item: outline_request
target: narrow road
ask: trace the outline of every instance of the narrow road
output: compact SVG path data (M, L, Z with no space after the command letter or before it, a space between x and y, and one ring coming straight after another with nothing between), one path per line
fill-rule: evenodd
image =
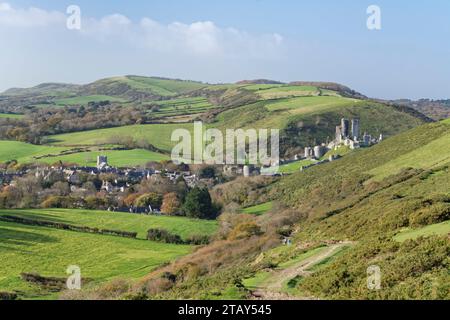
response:
M322 251L315 255L305 259L290 267L280 270L274 270L272 276L256 290L252 292L252 296L256 299L263 300L314 300L314 297L294 297L282 292L283 285L288 281L298 276L308 277L314 272L307 270L315 265L332 256L339 250L344 247L353 244L350 242L342 242L340 243L331 245Z

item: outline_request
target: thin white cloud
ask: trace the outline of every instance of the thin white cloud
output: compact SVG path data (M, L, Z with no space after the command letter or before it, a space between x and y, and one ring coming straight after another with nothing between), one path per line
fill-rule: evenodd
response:
M56 24L60 24L62 26L66 19L64 14L60 12L54 11L48 11L33 7L26 9L16 9L12 7L9 3L0 3L0 27L41 27L48 26Z
M283 44L283 37L277 33L256 35L233 28L221 28L211 21L200 21L187 24L179 22L175 22L165 25L146 17L135 23L127 17L118 13L98 19L85 17L81 7L82 19L81 30L79 31L82 35L103 41L109 41L113 43L131 45L139 48L161 53L174 53L204 57L206 56L227 57L268 58L276 54ZM47 11L33 7L26 9L16 9L7 3L0 3L0 26L15 27L26 27L45 26L55 28L64 28L66 16L63 12Z

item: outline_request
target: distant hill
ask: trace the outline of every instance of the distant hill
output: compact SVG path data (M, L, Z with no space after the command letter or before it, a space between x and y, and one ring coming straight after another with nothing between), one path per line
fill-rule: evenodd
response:
M255 80L243 80L236 83L236 84L240 85L247 84L285 84L282 82L272 80L264 79L257 79Z
M53 95L57 95L61 93L72 94L76 93L81 86L73 84L55 83L44 83L31 88L12 88L5 91L0 95L8 96L12 96L35 95L47 95L51 96Z
M421 99L416 101L407 99L402 99L400 100L395 100L391 102L391 103L409 107L414 109L422 113L435 120L440 120L450 118L450 99L444 100Z

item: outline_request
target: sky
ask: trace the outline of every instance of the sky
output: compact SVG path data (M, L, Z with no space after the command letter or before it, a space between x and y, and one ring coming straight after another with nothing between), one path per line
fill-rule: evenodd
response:
M344 84L368 96L387 99L408 98L450 98L450 0L398 0L394 1L382 0L316 0L150 0L144 1L88 0L0 0L0 91L13 87L29 87L45 82L87 83L110 76L131 75L159 76L195 80L212 83L222 83L261 78L283 81L331 81ZM366 9L375 4L380 10L380 30L369 30L367 20L373 16ZM72 4L80 7L80 29L68 29L66 20L75 21L67 10Z

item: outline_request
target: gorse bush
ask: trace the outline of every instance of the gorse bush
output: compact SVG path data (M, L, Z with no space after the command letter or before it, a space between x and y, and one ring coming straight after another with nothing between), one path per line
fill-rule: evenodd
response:
M209 243L209 237L204 235L193 235L189 236L185 241L178 235L171 233L164 229L149 229L147 233L147 240L175 244L183 244L200 245L204 245Z
M171 233L166 230L162 229L149 229L147 233L147 239L151 241L155 241L160 242L178 244L183 244L184 242L179 235L176 235Z

